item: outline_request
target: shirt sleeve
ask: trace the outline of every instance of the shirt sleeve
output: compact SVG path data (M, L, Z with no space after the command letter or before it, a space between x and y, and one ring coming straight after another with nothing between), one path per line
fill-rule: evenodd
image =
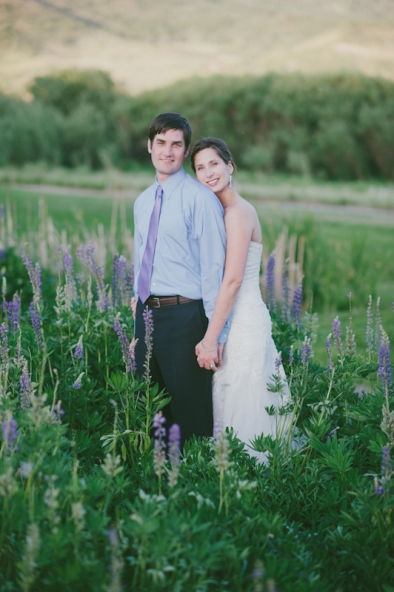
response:
M216 196L204 192L204 195L196 195L196 200L194 222L194 231L199 241L200 255L201 286L203 303L206 315L209 320L212 317L218 292L223 279L225 260L226 238L223 217L223 210ZM225 324L219 337L218 342L223 343L227 342L228 333L230 326L230 320L228 319Z

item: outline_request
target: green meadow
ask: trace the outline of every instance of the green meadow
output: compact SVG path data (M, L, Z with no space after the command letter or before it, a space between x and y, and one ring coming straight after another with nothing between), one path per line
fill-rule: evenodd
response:
M262 224L264 251L263 263L283 237L283 260L287 257L292 243L296 262L302 256L298 277L303 276L304 298L304 309L319 313L319 324L315 355L318 362L324 365L326 358L324 341L331 330L331 324L337 314L345 327L350 315L359 346L364 349L367 305L370 293L375 303L379 296L383 325L389 334L394 335L394 260L393 256L394 220L394 190L390 184L354 183L326 183L297 178L264 177L241 171L238 175L238 186L241 194L249 198L257 210ZM50 169L40 165L32 165L19 169L1 169L0 203L6 204L6 220L11 217L14 241L16 246L26 243L33 245L48 239L48 220L53 222L59 240L67 241L75 248L79 244L92 238L112 237L112 251L122 251L129 260L132 256L130 244L133 225L133 202L140 191L153 180L150 168L141 168L131 173L115 171L92 172L85 170ZM105 257L108 271L110 267L111 251L107 249ZM352 313L349 312L348 293L352 293ZM123 239L128 234L128 248ZM48 260L55 261L54 252Z

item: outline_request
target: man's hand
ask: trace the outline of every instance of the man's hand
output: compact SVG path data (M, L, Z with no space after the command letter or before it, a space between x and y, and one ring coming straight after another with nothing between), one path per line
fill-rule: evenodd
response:
M197 361L200 367L208 370L217 371L217 365L219 362L218 351L218 347L216 347L211 351L206 351L202 346L200 341L196 346L195 351L197 357Z
M136 316L137 301L135 297L134 296L131 300L131 302L130 304L133 314L134 319Z

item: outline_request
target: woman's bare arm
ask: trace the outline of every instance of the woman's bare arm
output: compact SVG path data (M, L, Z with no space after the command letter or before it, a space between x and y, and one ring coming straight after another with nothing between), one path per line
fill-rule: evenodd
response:
M200 367L210 368L211 356L203 349L212 350L216 347L218 338L229 315L234 305L236 297L243 280L250 241L255 227L256 215L249 204L232 207L226 215L225 220L227 240L226 257L224 276L215 304L215 311L211 319L205 335L201 343L195 347Z

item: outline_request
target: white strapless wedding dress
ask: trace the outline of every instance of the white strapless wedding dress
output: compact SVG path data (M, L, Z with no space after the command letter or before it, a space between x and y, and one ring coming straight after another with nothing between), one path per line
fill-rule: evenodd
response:
M264 408L273 406L277 409L288 401L288 392L285 375L282 366L280 371L285 387L284 397L268 390L267 384L272 382L271 378L276 372L275 364L278 354L272 336L272 326L269 312L261 297L259 279L262 245L251 241L249 248L243 282L239 291L233 310L230 330L224 350L223 365L215 372L213 380L213 401L215 425L221 428L232 427L237 437L245 443L249 454L256 457L263 463L266 459L266 455L252 450L247 444L256 437L262 435L270 435L275 439L278 434L278 421L286 424L286 418L277 414L270 416Z

